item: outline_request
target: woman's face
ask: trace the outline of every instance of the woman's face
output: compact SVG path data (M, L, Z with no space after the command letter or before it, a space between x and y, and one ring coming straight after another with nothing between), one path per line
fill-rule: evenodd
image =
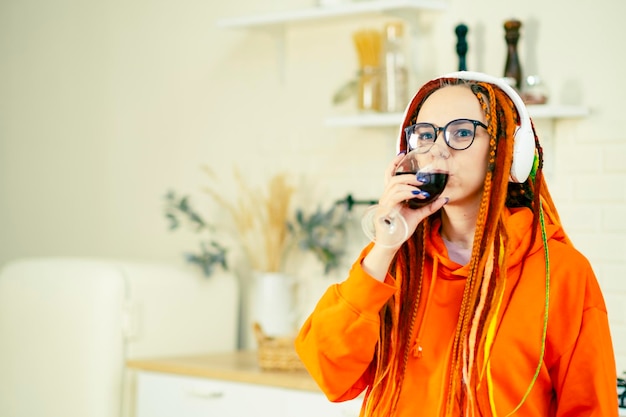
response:
M455 150L446 146L442 131L439 134L436 142L441 146L445 146L450 153L450 175L443 195L449 197L449 204L479 204L482 195L483 185L487 170L489 143L489 135L483 127L477 126L474 141L469 148L462 150ZM417 122L427 122L439 127L443 127L452 120L463 118L479 121L486 125L485 115L478 100L469 87L461 85L443 87L431 94L422 105L417 117Z

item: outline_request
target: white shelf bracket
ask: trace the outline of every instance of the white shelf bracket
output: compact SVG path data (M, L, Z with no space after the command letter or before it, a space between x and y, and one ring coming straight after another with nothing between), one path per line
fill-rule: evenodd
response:
M250 31L254 34L266 32L273 39L276 52L276 65L277 67L276 72L278 80L282 85L285 81L286 73L285 69L286 63L286 25L282 24L266 26L259 27L259 30Z
M269 29L269 30L275 41L276 57L277 72L278 76L278 81L282 84L284 84L286 80L286 72L285 68L286 66L286 29L285 25L279 25Z

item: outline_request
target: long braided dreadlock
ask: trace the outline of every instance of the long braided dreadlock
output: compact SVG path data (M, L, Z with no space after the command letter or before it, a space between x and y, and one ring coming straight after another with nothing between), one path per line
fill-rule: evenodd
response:
M490 137L487 173L478 214L471 257L451 353L446 416L457 414L465 416L494 416L493 399L483 393L490 393L489 355L497 329L497 319L507 308L502 302L507 276L507 233L503 218L505 207L528 207L534 212L532 229L536 231L544 212L551 223L561 224L544 180L542 170L542 150L535 134L535 164L528 180L521 184L509 182L509 173L513 158L513 139L519 116L511 100L500 88L488 83L442 78L426 83L416 95L407 111L404 126L414 123L422 103L437 89L450 85L467 85L476 96L485 113ZM399 249L390 269L398 287L396 294L381 311L381 327L375 359L370 370L374 377L365 401L365 416L386 417L395 415L409 356L422 287L426 253L424 245L436 213L422 221L411 238ZM487 384L488 389L479 394L479 384ZM400 150L405 150L406 144L401 139Z

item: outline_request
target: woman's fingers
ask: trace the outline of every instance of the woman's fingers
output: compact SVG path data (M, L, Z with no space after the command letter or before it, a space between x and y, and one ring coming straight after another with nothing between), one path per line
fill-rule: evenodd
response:
M395 174L395 172L399 163L404 157L405 156L404 152L399 154L391 161L391 162L387 167L385 172L385 176L387 183Z

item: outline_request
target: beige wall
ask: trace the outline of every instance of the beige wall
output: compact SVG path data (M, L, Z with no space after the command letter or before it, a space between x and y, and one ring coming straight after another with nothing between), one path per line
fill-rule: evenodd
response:
M22 256L67 255L179 260L181 251L195 248L196 236L168 233L162 213L162 196L170 187L193 195L206 182L199 165L207 164L222 177L220 188L226 197L236 195L231 173L235 166L244 169L253 185L262 186L273 173L286 170L300 187L300 204L327 204L350 193L359 198L376 198L382 186L382 170L394 151L395 129L338 129L323 126L325 116L353 110L353 102L334 108L329 99L339 86L354 75L356 60L350 34L359 27L383 25L384 18L350 19L288 27L283 39L265 31L223 30L215 26L218 19L263 11L311 6L315 0L153 1L4 0L0 5L0 263ZM606 295L620 371L626 367L626 134L622 128L625 67L622 21L626 6L622 0L599 0L592 2L550 1L450 0L448 10L408 17L418 32L413 41L414 87L434 75L456 69L454 26L461 21L470 26L468 68L500 75L505 58L502 22L512 16L525 22L519 47L525 72L540 74L548 85L553 103L588 105L592 113L587 119L536 123L544 140L551 187L571 237L593 264ZM358 228L358 209L354 215L354 253L363 241Z

